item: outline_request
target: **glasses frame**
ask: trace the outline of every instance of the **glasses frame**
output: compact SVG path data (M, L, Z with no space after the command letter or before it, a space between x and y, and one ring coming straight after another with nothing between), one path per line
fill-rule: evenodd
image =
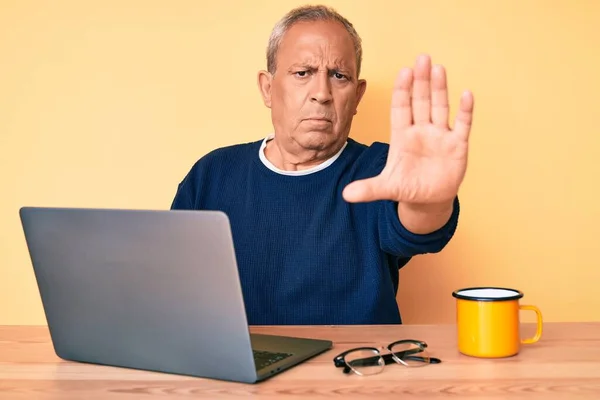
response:
M374 347L358 347L347 350L339 354L333 359L334 365L338 368L343 368L343 373L347 374L353 372L359 375L364 375L349 366L345 359L346 355L356 351L365 350L374 352L374 356L363 358L358 360L368 363L370 361L375 365L379 365L379 358L383 359L384 364L382 370L389 364L396 363L406 367L410 367L403 359L423 362L424 365L431 364L438 364L442 362L439 358L418 356L418 354L424 352L428 346L426 342L420 340L410 339L404 339L390 343L385 348L390 352L386 354L382 354L378 348ZM397 353L393 353L391 349L395 346L401 344L412 344L417 346L415 349L407 350Z

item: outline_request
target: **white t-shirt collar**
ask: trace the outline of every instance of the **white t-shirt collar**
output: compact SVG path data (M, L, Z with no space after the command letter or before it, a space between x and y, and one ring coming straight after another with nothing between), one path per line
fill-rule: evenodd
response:
M265 155L264 150L268 141L274 139L274 134L269 134L263 141L259 150L259 157L262 162L266 167L275 172L283 175L294 176L301 176L306 175L320 171L326 168L332 164L341 154L347 145L347 140L344 144L340 150L333 156L327 160L320 164L310 168L304 170L292 171L282 170L278 168L274 165L267 159Z

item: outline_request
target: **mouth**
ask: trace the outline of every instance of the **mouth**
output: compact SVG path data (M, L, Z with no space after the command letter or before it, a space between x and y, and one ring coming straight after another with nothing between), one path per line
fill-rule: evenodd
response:
M306 121L324 122L332 123L331 119L320 117L314 117L312 118L305 118Z

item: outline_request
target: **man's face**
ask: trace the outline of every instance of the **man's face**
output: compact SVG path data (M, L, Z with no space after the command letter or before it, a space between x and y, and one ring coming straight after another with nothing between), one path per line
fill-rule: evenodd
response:
M350 35L340 23L325 21L295 23L285 34L278 51L276 63L277 67L274 75L268 79L263 76L260 81L265 103L271 110L276 134L281 143L295 152L305 150L328 153L337 151L348 137L352 120L366 87L366 82L357 80L357 69L355 49Z

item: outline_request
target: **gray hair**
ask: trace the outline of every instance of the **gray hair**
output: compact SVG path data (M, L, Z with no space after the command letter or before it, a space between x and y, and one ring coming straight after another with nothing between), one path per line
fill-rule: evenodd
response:
M324 5L308 5L293 9L277 22L271 33L268 44L267 53L267 69L271 74L275 73L277 67L276 62L277 53L284 35L295 23L302 21L332 21L341 23L350 35L354 44L354 48L356 56L357 72L357 76L359 76L362 62L362 50L361 39L354 27L349 21L332 8Z

